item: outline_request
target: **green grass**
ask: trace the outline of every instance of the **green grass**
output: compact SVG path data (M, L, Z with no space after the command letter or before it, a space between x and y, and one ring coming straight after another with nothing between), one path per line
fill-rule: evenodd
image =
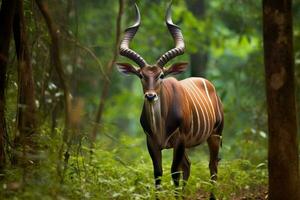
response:
M20 168L11 168L6 171L6 176L0 183L0 193L3 199L117 199L154 199L155 195L152 165L150 158L146 149L144 138L124 137L118 139L118 142L102 137L96 145L91 157L90 150L84 142L81 146L73 145L67 169L64 174L63 183L57 175L57 166L63 164L58 162L58 154L59 140L44 138L47 142L44 150L40 152L40 160L39 164L24 169ZM188 199L201 198L202 195L207 196L210 190L213 190L219 199L230 199L243 193L249 193L257 191L257 189L266 187L267 177L266 162L254 164L253 161L242 159L226 159L226 151L221 149L223 156L219 166L218 182L213 186L209 179L208 158L205 144L201 148L192 149L189 153L192 164L191 169L191 175L184 193ZM162 188L157 195L162 199L174 199L174 187L171 180L170 169L172 157L172 150L163 150L163 163L164 175L162 179Z

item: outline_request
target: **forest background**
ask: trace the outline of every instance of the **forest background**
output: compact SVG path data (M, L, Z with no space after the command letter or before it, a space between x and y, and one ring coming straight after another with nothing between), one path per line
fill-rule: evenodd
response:
M139 122L143 101L142 87L138 78L122 76L115 68L115 61L129 61L118 56L117 47L124 29L132 23L135 15L133 6L135 1L89 0L60 0L42 1L24 0L24 29L27 37L28 55L32 69L34 100L34 130L24 131L19 123L23 104L20 95L20 70L18 62L21 56L15 53L17 44L11 41L5 83L5 98L6 102L5 117L6 126L5 147L5 160L6 166L0 182L0 195L7 199L35 199L39 198L56 199L148 199L154 196L151 161L147 151L145 136ZM190 150L192 165L191 178L185 192L188 198L205 198L212 188L220 199L267 198L267 119L263 55L262 26L262 5L261 1L245 0L230 0L226 1L214 0L173 0L173 21L181 27L186 46L186 53L171 62L186 61L190 63L189 70L176 78L181 79L191 76L203 76L214 84L223 103L225 115L225 123L218 184L212 185L209 181L208 158L208 149L206 144ZM169 1L151 0L153 1L136 1L141 11L142 25L130 46L150 63L173 46L173 42L164 23L164 16ZM300 23L295 19L300 19L300 0L293 1L295 73L296 86L300 86ZM163 188L159 193L164 198L174 198L170 190L174 190L170 177L171 151L167 150L163 154L165 158L163 162L165 172L163 180ZM300 93L299 88L296 92L296 102L300 103ZM59 51L55 51L55 41L57 39ZM70 94L70 98L65 98L66 92ZM298 111L298 128L300 117ZM51 26L55 31L51 33Z

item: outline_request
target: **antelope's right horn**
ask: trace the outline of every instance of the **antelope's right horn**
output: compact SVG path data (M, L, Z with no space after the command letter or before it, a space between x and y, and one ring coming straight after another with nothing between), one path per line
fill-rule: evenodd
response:
M174 24L172 20L171 11L171 7L172 3L171 2L167 10L166 17L166 24L168 28L168 29L172 36L175 43L175 48L174 48L170 50L165 53L158 59L157 64L159 66L162 68L167 62L179 55L183 54L185 46L183 37L180 27Z
M120 55L124 56L130 59L136 63L142 68L143 67L147 64L145 60L137 53L129 48L130 41L133 39L140 25L140 13L137 5L135 3L136 15L136 20L134 24L126 29L125 32L123 40L121 41L120 48Z

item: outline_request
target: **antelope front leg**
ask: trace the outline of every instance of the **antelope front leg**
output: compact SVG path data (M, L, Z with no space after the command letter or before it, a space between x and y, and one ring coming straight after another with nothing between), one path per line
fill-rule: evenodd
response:
M147 145L149 153L151 157L153 163L154 175L155 181L155 185L156 189L159 189L161 184L161 178L163 173L162 166L162 157L161 150L156 146L154 144L149 137L148 139L147 137Z
M171 173L174 184L176 188L179 186L180 174L180 169L185 153L185 147L183 142L180 142L176 145L175 146L173 152L173 160L171 169ZM185 177L188 178L188 177L189 176Z

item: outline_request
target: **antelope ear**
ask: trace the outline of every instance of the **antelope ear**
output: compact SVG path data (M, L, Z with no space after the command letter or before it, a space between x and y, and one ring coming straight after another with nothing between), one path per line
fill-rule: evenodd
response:
M122 73L127 75L134 74L138 76L140 76L139 69L137 69L132 65L128 63L116 63L116 64L118 71Z
M166 68L164 74L167 75L173 74L174 75L184 72L187 68L188 67L188 63L186 62L182 62L178 63L175 63L171 65L172 66Z

